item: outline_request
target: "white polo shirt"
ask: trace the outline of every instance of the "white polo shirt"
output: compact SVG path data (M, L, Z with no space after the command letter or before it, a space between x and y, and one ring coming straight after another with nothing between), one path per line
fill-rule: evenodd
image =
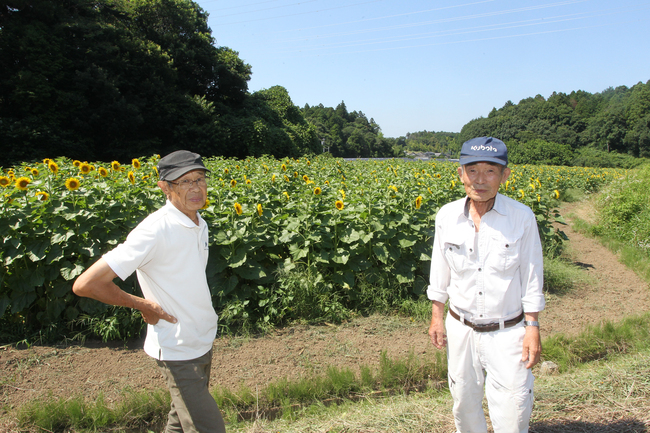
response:
M216 335L218 318L213 306L205 272L208 258L208 230L206 222L199 216L199 226L168 201L166 205L143 220L128 236L126 241L102 256L114 272L124 281L135 271L145 298L156 302L168 313L178 319L176 324L161 320L155 325L148 325L144 349L147 354L159 360L188 360L200 357L211 349Z
M544 310L545 302L543 292L543 263L542 248L535 215L529 207L501 194L497 194L492 209L482 216L478 233L466 207L467 197L443 206L436 216L434 241L431 266L430 283L427 292L429 299L445 303L448 298L456 312L477 323L485 323L511 319L523 312L538 312Z

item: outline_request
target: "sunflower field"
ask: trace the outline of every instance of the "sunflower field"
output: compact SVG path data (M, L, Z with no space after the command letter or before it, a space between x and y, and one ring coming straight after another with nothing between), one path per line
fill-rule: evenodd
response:
M435 214L442 205L464 196L463 186L458 180L456 163L401 160L344 160L323 156L279 160L267 157L238 160L214 158L204 159L211 172L207 202L201 214L210 227L210 258L207 271L213 298L222 326L233 328L281 324L291 320L339 320L351 311L369 311L379 308L393 308L405 299L417 299L426 289ZM2 237L0 289L0 319L5 330L15 327L31 330L54 329L63 334L91 323L108 322L117 327L143 326L138 315L120 313L93 300L75 297L71 290L73 280L104 253L119 243L144 217L164 204L164 196L157 186L156 164L160 156L134 159L130 164L73 161L63 158L22 165L0 171L0 233ZM560 254L563 233L551 225L561 218L555 210L564 191L571 188L590 192L626 174L624 170L536 166L513 166L510 178L500 191L530 206L537 216L546 255ZM134 277L118 284L130 293L140 293ZM113 336L127 335L119 330Z

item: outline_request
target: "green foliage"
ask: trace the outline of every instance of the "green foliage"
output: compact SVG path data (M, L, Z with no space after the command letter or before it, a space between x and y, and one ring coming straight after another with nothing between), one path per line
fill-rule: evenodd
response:
M478 136L494 136L506 141L514 140L524 146L536 140L567 146L574 150L586 147L614 154L626 154L636 157L650 157L650 81L645 83L640 82L632 87L620 86L615 89L609 88L600 93L592 94L582 91L574 91L569 94L555 92L547 99L539 95L521 100L517 105L509 101L500 109L493 109L488 116L475 119L464 125L459 135L459 143ZM607 167L627 167L623 165L597 165L581 156L579 165ZM568 153L566 149L562 147L560 157L566 163ZM531 147L536 148L540 145L536 143ZM542 155L544 158L553 154ZM610 155L609 160L616 158Z
M344 102L342 102L335 108L325 107L321 104L311 107L307 104L301 111L305 118L315 129L317 135L323 143L315 153L319 153L327 149L335 157L355 158L360 157L364 158L377 157L390 157L395 156L391 140L383 137L379 126L372 118L368 120L365 114L359 111L348 112Z
M512 164L530 164L543 165L566 166L575 165L573 164L574 155L573 151L569 145L549 142L539 139L534 139L526 142L520 142L513 140L507 142L508 154L508 161Z
M278 160L268 157L239 160L217 158L205 159L213 174L208 189L209 202L202 213L210 228L210 257L206 273L221 326L231 330L257 330L298 320L340 322L353 314L402 310L419 317L417 301L426 290L435 214L442 205L465 195L457 176L457 164L399 160L377 161L349 161L320 157ZM134 160L132 166L82 163L61 158L17 167L0 174L0 223L1 247L0 308L4 341L61 336L128 338L138 335L143 324L138 315L71 294L72 281L105 252L119 243L142 219L165 203L163 195L155 183L157 156L143 160ZM591 191L625 173L621 171L562 167L516 166L502 192L529 205L536 214L546 256L559 255L564 235L551 224L562 220L554 209L565 187ZM134 276L123 282L116 280L128 293L140 294Z
M636 158L630 155L603 151L588 147L584 147L576 150L574 155L574 159L570 165L584 167L620 168L629 169L635 168L648 162L646 158Z
M411 133L407 133L403 144L407 150L441 153L450 157L458 157L462 143L457 141L458 133L426 131L427 130Z
M633 171L626 177L619 180L604 190L598 199L598 224L592 229L595 233L617 240L642 252L647 256L650 252L650 210L648 206L648 200L650 200L650 165L646 165Z
M266 154L296 157L304 154L321 152L320 140L314 127L305 121L299 108L293 105L286 90L279 85L250 95L247 88L252 68L240 59L237 52L227 47L217 47L207 24L207 14L192 0L101 0L97 2L82 0L60 1L36 0L31 2L11 1L3 13L0 40L0 152L0 167L39 158L43 155L76 157L81 160L126 161L137 155L157 153L164 154L182 148L209 155L241 158Z

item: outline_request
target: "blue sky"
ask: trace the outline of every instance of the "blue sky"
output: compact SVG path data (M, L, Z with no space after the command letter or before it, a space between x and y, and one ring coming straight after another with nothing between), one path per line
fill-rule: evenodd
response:
M576 89L596 93L611 87L650 81L650 1L620 0L615 1L595 0L458 0L197 0L198 4L209 14L209 24L217 45L231 47L253 68L248 90L255 91L277 85L285 87L294 103L302 108L305 104L335 107L343 100L349 111L360 111L377 122L386 137L397 137L421 130L457 132L471 119L487 116L493 108L539 94L547 98L554 91L568 93Z

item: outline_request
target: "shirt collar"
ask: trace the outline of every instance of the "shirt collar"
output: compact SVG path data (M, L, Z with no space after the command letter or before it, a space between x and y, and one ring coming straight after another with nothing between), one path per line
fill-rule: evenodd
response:
M173 218L180 224L186 227L191 228L200 227L205 223L197 211L199 222L198 227L191 219L178 209L168 200L167 201L165 206L169 214Z
M492 209L489 210L491 211L493 210L503 216L507 215L507 210L504 204L503 196L499 193L496 193L495 200ZM470 198L466 197L463 209L463 213L466 218L470 220L469 209Z

